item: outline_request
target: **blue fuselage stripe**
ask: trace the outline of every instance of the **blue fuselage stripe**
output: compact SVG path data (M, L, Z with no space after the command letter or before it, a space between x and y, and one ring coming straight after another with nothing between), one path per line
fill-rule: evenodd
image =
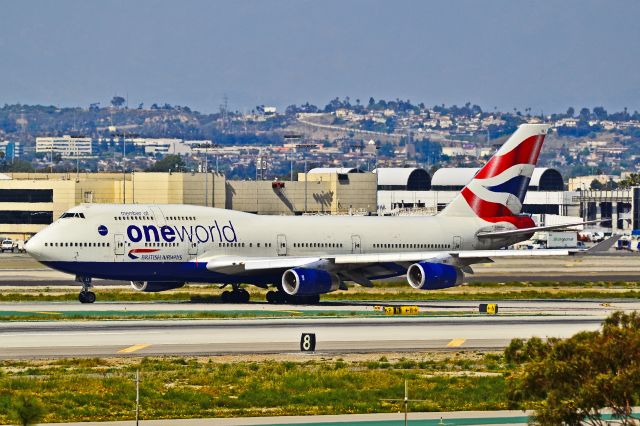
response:
M97 278L128 281L167 281L213 283L242 283L263 285L270 283L276 283L280 281L282 271L271 271L258 274L230 275L213 272L206 269L206 263L186 262L85 262L48 261L43 263L51 268L72 274Z

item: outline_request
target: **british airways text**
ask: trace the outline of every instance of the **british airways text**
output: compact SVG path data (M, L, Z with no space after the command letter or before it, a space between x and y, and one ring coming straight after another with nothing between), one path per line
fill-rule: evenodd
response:
M197 242L201 243L212 242L237 242L237 238L235 230L231 221L226 225L220 226L216 220L213 225L208 225L172 226L166 225L159 227L152 225L129 225L127 228L127 235L130 241L136 243L141 241L150 242L160 242L158 241L173 242L177 240L181 242Z

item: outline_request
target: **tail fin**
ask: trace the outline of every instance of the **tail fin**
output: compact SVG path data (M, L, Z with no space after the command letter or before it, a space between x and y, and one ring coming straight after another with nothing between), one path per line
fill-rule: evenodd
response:
M550 126L546 124L522 124L491 158L486 165L479 170L471 181L462 190L458 196L439 214L443 216L472 217L479 217L489 222L496 222L520 213L522 209L522 204L546 134Z

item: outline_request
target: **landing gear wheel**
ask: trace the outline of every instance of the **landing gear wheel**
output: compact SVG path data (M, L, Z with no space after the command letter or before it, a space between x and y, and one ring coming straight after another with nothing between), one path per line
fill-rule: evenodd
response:
M267 299L268 303L275 304L282 304L286 302L287 296L284 292L280 291L269 291L267 294Z
M268 291L266 294L266 299L267 303L271 304L275 304L275 296L276 292L272 291Z
M222 303L248 303L250 299L250 295L249 292L243 289L239 289L231 291L224 291L221 296Z
M269 291L266 296L267 302L271 304L283 304L285 301L285 293L284 293L280 291Z
M237 299L238 303L248 303L250 300L250 294L247 290L243 289L241 289L236 292L237 294Z
M233 301L232 292L230 291L224 291L221 295L221 301L224 303L232 303Z
M80 302L84 304L87 303L94 303L96 300L96 296L94 292L88 291L81 291L78 298Z
M78 299L82 304L89 303L94 303L96 300L96 295L91 290L93 286L91 282L92 281L91 277L77 276L75 280L82 283L82 287L78 297Z

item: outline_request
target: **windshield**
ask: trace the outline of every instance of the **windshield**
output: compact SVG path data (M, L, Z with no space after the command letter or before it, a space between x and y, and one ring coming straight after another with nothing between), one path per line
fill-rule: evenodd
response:
M66 212L61 215L60 219L67 218L85 218L84 214L82 213L81 213Z

